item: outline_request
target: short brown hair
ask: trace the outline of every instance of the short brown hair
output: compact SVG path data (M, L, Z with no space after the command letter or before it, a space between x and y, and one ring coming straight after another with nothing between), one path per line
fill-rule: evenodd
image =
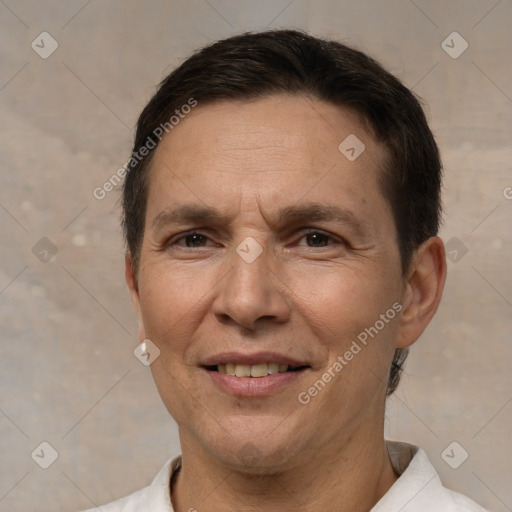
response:
M246 100L261 98L277 93L308 95L357 112L376 138L387 147L388 158L379 176L380 186L391 207L396 226L403 274L407 272L413 252L424 241L438 233L441 215L441 190L442 168L438 149L418 98L395 77L369 56L340 42L317 38L296 30L274 30L256 33L244 33L216 42L197 51L162 81L157 91L139 116L132 156L123 189L123 226L126 243L137 273L144 230L149 178L149 163L159 141L154 141L156 131L167 123L172 115L193 100L203 106L221 99ZM397 349L390 371L387 393L391 394L396 389L408 350ZM151 139L154 147L142 158L138 153Z

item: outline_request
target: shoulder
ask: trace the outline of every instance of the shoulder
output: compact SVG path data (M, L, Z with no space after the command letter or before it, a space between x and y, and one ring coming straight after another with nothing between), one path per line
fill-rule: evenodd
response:
M466 496L451 490L447 489L446 490L449 494L454 506L453 510L459 511L476 512L488 512L488 511Z
M181 463L181 456L176 456L165 463L150 485L127 496L102 506L89 509L82 512L96 512L100 510L103 512L141 512L145 511L152 512L173 512L170 495L170 481L172 473L180 467Z
M429 506L433 507L437 510L440 506L444 512L488 512L488 511L468 497L460 493L451 490L445 487L440 482L436 489L431 493L426 493L426 498L428 499ZM426 504L427 500L424 500Z
M429 512L433 510L441 510L445 512L487 512L486 510L469 498L457 492L451 490L443 486L437 472L429 460L425 452L421 448L405 443L386 441L387 446L391 461L396 472L400 475L398 479L372 510L372 512L385 512L399 509L403 512Z

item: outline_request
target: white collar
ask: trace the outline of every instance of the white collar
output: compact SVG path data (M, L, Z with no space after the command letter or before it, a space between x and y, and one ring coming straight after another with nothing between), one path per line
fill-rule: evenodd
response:
M467 497L443 487L438 475L424 451L416 446L401 442L385 441L394 470L400 476L388 491L371 510L371 512L429 512L433 510L447 512L487 512ZM181 468L181 454L166 462L154 479L150 486L116 502L101 508L104 512L173 512L170 495L170 483L172 475Z

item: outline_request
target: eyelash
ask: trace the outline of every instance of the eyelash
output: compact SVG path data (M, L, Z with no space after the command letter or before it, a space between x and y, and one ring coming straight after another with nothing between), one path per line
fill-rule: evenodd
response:
M187 238L195 235L199 235L209 240L209 237L199 231L191 230L193 231L186 232L171 238L166 244L166 248L173 246L176 246L178 242ZM332 241L337 242L336 237L320 230L312 229L303 235L299 238L301 239L305 237L318 234ZM193 249L194 246L189 247L185 246L178 246L184 249ZM322 247L327 247L333 244L329 244L326 246L319 246ZM204 246L196 246L202 248ZM307 246L311 248L315 248L313 245L313 247ZM338 243L345 243L342 241Z

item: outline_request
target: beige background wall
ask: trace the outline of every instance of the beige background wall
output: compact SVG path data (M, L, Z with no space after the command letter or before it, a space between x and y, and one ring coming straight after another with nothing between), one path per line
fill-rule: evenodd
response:
M123 279L123 252L119 227L118 191L112 191L102 201L92 197L94 188L102 185L128 158L136 117L162 77L198 46L233 33L267 27L300 27L316 34L344 40L372 54L423 97L445 162L445 223L442 234L450 249L449 276L441 309L432 325L413 349L401 387L388 406L386 435L423 446L448 486L466 493L493 511L512 511L512 371L512 269L512 67L512 4L511 0L445 1L248 0L85 1L0 1L0 130L0 511L72 511L104 503L148 484L165 460L179 451L175 425L159 400L148 369L132 355L137 339L135 319ZM440 45L455 30L470 46L459 58L451 58ZM440 455L453 440L460 444L453 452L456 460L467 450L469 459L453 470ZM58 49L44 60L31 48L34 39L40 54L51 50L51 41L37 36L45 30L58 42ZM46 470L35 464L51 461L51 450L44 446L31 453L45 440L58 452L58 459ZM462 48L461 41L448 42L454 53Z

